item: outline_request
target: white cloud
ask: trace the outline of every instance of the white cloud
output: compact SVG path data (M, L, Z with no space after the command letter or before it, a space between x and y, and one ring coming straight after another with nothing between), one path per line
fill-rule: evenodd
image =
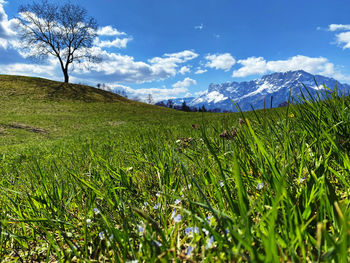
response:
M126 92L128 89L132 89L130 87L123 85L119 84L105 85L102 84L101 89L109 91L114 91L121 90Z
M108 40L102 40L102 41L98 38L97 37L94 41L94 45L98 47L105 48L117 47L118 48L126 48L127 44L132 40L132 37L127 37L129 38L116 38L113 40L112 41Z
M194 73L197 74L202 74L208 71L205 69L198 68L196 72Z
M239 69L234 71L233 74L234 77L245 77L251 75L259 74L263 74L267 72L267 68L266 61L261 57L249 57L249 58L242 60L238 60L237 63L242 65L244 66Z
M15 25L15 19L8 20L8 17L2 5L6 3L7 2L0 0L0 45L3 49L7 49L11 44L11 42L15 40L16 36Z
M187 73L190 73L191 71L189 67L188 66L184 66L180 68L182 69L179 70L179 73L183 75Z
M147 61L151 64L152 70L156 75L163 75L165 76L161 79L167 78L171 76L175 76L177 72L176 71L179 65L194 59L198 57L198 54L193 51L189 50L186 50L181 52L168 54L164 54L163 57L156 57L149 60Z
M198 57L198 54L191 50L186 50L181 52L175 53L167 53L163 55L168 58L177 59L183 63L184 62L188 62L186 61L192 60Z
M350 48L350 31L346 32L344 32L337 34L336 35L336 40L337 44L342 45L344 50L345 49Z
M336 77L340 80L345 80L348 78L336 71L333 63L329 62L327 58L321 57L310 57L298 55L285 60L267 61L262 57L250 57L246 59L242 60L238 60L237 64L238 63L244 66L233 72L233 77L246 77L250 75L259 75L264 74L270 72L283 72L297 70L304 70L310 73L323 75L336 78Z
M350 26L348 23L347 25L341 24L330 24L328 30L331 31L345 31L350 30Z
M210 54L205 57L208 61L205 66L210 68L221 69L227 71L229 71L236 62L234 58L228 53L224 53L226 54L222 54L216 55L217 54L211 55Z
M184 89L192 85L196 85L197 84L196 80L194 80L190 78L186 77L183 81L179 81L172 85L172 87L177 88L182 88Z
M109 25L108 26L100 27L98 29L96 33L101 36L115 36L126 35L126 33L125 32L121 32Z
M16 75L33 76L33 75L56 80L61 80L63 79L63 75L58 74L62 74L59 68L59 64L54 61L51 61L47 64L28 64L24 63L4 64L0 64L0 70L1 74L6 74L10 75L14 74Z
M199 25L194 27L194 28L198 30L202 30L204 27L203 23Z
M273 71L286 71L297 70L302 69L313 74L331 75L334 74L334 65L327 60L329 59L322 57L310 57L299 55L293 57L286 60L272 61L267 62L268 70Z
M102 41L100 37L97 37L94 41L94 45L101 48L109 48L113 47L120 48L126 48L126 47L128 43L134 39L131 37L126 37L122 38L116 37L112 40L103 40ZM117 29L109 25L103 27L99 27L97 31L96 30L97 35L105 37L122 36L128 35L125 32L121 32Z
M332 24L328 26L328 31L333 31L331 32L338 31L346 31L344 32L338 33L335 35L336 39L336 43L344 49L350 48L350 25L348 24Z
M0 47L4 48L2 49L7 49L8 44L8 40L3 38L0 38Z
M182 64L198 56L195 52L186 50L178 53L166 54L161 57L156 57L148 60L147 62L137 61L132 57L115 53L111 53L98 47L91 48L91 54L96 55L102 58L102 62L97 64L96 63L92 64L86 63L76 68L77 74L86 75L86 78L99 78L103 77L111 81L116 81L126 83L142 83L165 79L176 75L178 67Z
M142 101L146 101L148 95L151 94L153 98L154 101L158 101L177 98L178 97L190 97L191 95L188 91L188 89L183 87L175 88L168 88L164 87L160 88L148 88L134 89L130 87L124 86L119 85L119 87L123 87L124 90L128 93L130 98L137 97L141 99ZM113 85L110 86L114 87Z

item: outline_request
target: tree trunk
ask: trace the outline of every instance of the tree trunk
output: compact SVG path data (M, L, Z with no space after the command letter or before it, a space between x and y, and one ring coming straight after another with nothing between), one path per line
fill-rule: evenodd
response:
M69 82L69 78L68 71L67 69L63 69L64 78L64 82L67 83Z
M61 58L58 53L57 55L57 59L58 57L61 67L62 71L64 75L64 82L67 83L69 82L68 67L68 62L66 66L67 67L65 67Z

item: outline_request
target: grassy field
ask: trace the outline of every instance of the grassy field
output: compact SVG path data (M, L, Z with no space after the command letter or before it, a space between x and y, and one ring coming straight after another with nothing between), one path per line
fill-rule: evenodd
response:
M350 236L350 177L350 160L348 155L350 147L350 117L349 100L333 92L321 103L318 98L306 98L303 104L294 107L235 114L199 113L187 113L130 101L114 94L79 85L68 85L43 79L9 76L0 76L0 255L3 262L137 262L201 261L260 262L349 262Z

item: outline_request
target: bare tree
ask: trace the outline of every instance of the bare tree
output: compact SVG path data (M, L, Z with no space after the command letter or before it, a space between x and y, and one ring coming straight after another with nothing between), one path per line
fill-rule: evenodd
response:
M146 100L148 104L153 104L154 103L153 98L151 94L148 94L147 99Z
M31 4L20 6L18 19L21 39L25 47L29 48L31 57L41 58L45 58L50 55L58 58L64 77L64 82L69 83L69 66L75 61L79 63L88 60L94 62L98 62L99 58L90 54L88 49L92 47L93 41L96 36L97 24L94 18L88 17L86 9L78 5L67 3L60 5L54 3L50 3L46 0L42 0L40 3L34 2Z

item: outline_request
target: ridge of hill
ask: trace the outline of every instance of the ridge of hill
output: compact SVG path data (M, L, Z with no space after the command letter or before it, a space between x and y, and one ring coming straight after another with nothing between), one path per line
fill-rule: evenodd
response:
M0 98L23 97L34 99L64 100L72 100L88 102L132 102L126 98L114 93L89 86L80 84L63 83L63 82L54 81L42 78L11 75L0 75Z

